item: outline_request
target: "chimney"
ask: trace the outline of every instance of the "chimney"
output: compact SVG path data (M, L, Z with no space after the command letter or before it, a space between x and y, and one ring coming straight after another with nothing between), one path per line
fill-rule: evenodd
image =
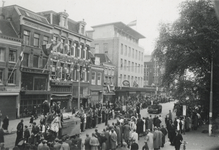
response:
M0 20L4 19L3 10L4 5L5 1L2 1L2 7L0 9Z

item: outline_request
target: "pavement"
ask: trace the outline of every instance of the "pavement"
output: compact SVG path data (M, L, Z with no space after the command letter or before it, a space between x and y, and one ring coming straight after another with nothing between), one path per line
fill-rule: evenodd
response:
M183 135L183 139L187 142L186 146L186 150L219 150L219 134L215 134L214 136L209 136L208 133L202 133L203 130L208 130L208 125L203 125L196 130L189 131L188 133L187 131L185 135ZM5 147L11 148L12 149L14 145L16 137L16 127L18 123L19 123L21 119L16 119L14 120L10 120L9 125L9 132L11 132L11 134L5 135ZM174 102L169 102L171 103L166 103L162 104L163 106L163 110L161 114L160 114L163 118L163 122L164 124L164 119L169 110L172 110ZM84 140L87 134L91 135L94 131L95 129L86 129L86 131L81 133L80 137L81 137L84 142ZM176 149L174 147L170 145L167 138L166 137L166 142L164 148L161 148L161 150L172 150ZM141 137L138 144L139 144L139 149L143 149L142 148L144 144L144 137ZM141 116L144 117L148 116L147 109L142 109L141 112ZM100 124L98 124L97 127L98 131L102 131L105 127L104 123ZM29 125L29 122L30 118L23 118L24 122L24 125ZM111 120L109 120L109 124L111 124L117 120L115 119ZM34 122L39 123L39 118ZM175 115L173 112L173 116Z

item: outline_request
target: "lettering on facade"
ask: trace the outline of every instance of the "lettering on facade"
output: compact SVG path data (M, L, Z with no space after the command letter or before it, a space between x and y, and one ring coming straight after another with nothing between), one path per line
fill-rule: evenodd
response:
M127 80L125 80L122 82L123 86L128 87L130 87L130 82Z
M49 32L50 34L51 30L47 28L37 24L27 21L23 21L25 25L32 27L39 30Z
M20 69L24 72L30 72L35 73L48 74L50 72L47 70L46 69L43 73L42 70L38 70L26 68L25 68Z

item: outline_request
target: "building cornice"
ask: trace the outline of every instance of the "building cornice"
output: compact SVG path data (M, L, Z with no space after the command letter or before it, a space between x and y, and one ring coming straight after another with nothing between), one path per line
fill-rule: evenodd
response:
M75 36L82 38L91 42L94 40L86 36L80 34L67 29L59 26L57 25L53 25L54 27L54 29L56 29L64 31L68 33L70 33L74 35Z
M14 38L2 35L0 35L0 43L12 45L17 46L21 46L21 40L19 39Z

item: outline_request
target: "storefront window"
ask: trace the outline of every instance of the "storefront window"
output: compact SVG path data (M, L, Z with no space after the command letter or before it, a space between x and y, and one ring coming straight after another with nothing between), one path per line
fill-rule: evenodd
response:
M94 85L96 85L96 72L92 72L91 84Z
M34 90L47 90L47 82L46 78L40 77L35 77L34 80Z

